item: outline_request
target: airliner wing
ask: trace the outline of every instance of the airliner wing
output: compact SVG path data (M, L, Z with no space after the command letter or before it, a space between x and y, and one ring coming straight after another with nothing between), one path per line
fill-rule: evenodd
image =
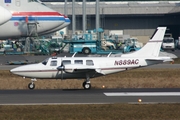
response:
M64 65L64 71L68 73L79 73L83 72L81 73L90 72L96 72L102 74L104 74L101 70L100 68L96 68L93 66L78 64L66 64L68 65Z

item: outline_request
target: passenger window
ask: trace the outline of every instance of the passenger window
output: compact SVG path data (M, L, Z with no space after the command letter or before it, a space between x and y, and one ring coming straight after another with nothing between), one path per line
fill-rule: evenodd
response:
M93 66L94 64L92 60L86 60L86 65Z
M83 64L83 61L81 60L75 60L74 63L77 64Z
M51 61L50 66L57 66L57 61Z
M65 65L66 64L71 64L71 61L69 60L64 60L61 62Z

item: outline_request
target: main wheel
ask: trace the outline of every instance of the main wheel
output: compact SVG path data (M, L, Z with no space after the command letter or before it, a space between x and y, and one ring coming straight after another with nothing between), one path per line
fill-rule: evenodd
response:
M88 47L84 47L86 48L83 48L82 52L83 54L87 54L87 55L91 53L91 51Z
M33 83L29 83L28 86L29 89L32 90L35 88L35 84Z
M89 83L83 82L83 86L85 90L87 90L91 89L91 84Z

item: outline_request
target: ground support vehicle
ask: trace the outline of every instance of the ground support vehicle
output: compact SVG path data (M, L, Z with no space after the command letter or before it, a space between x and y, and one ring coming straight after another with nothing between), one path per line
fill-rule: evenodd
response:
M174 38L170 37L164 37L162 45L162 50L170 50L174 51L175 49L175 43Z
M123 42L119 40L118 41L118 37L114 37L110 38L104 35L103 29L99 29L96 31L97 30L92 31L94 32L90 31L87 33L81 34L77 34L77 33L73 36L71 40L63 40L64 45L61 50L62 52L64 47L64 46L69 45L69 52L71 53L75 53L92 54L107 54L111 53L113 54L120 53L129 52L133 51L138 50L135 45L130 47L125 44L123 46ZM120 44L118 43L121 43L121 47L117 46ZM125 50L124 48L125 46ZM113 38L115 39L112 39Z
M108 49L103 49L101 46L101 41L95 40L64 40L63 43L64 41L65 45L69 44L69 52L72 53L78 52L77 53L89 54L93 53L91 54L107 54L111 53L116 54L114 53L119 53L123 52L123 50L115 49L112 47L106 48Z

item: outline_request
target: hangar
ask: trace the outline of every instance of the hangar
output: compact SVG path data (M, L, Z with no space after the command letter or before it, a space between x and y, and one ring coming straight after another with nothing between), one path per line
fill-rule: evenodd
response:
M160 26L167 26L168 28L168 33L172 34L172 36L177 40L180 35L180 21L179 23L180 15L180 1L122 1L118 2L100 1L99 7L100 15L100 27L104 29L107 33L111 30L116 30L120 31L124 35L130 35L134 37L138 37L139 40L143 39L144 40L149 38L157 27ZM86 2L86 7L87 29L95 29L95 21L96 23L95 16L96 18L95 11L95 6L96 2ZM82 30L82 2L77 2L75 3L76 25L76 30L78 31ZM64 2L48 2L44 1L45 4L55 10L61 12L59 13L64 13ZM67 10L68 16L71 20L72 18L72 2L68 2L67 6L68 12ZM71 23L68 27L68 31L71 33L72 28L72 24ZM147 41L142 41L145 42Z

